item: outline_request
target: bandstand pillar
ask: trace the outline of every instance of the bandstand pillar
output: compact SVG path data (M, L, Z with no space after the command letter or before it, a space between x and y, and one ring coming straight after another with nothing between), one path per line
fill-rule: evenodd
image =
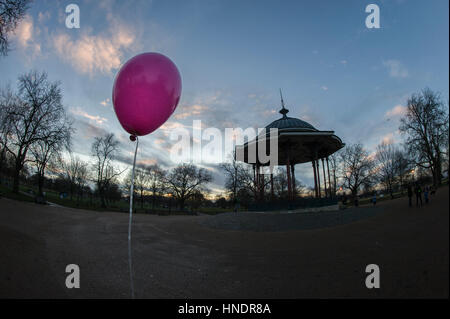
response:
M296 189L295 172L295 164L291 164L291 168L292 182L292 192L293 198L295 198L297 194L296 193Z
M264 201L264 197L265 175L263 174L259 174L259 179L260 177L259 184L259 192L260 200L263 201Z
M321 198L321 192L320 175L320 168L319 159L316 159L317 170L318 192L318 198Z
M254 181L253 179L254 183L254 192L255 202L257 199L257 186L256 169L256 164L251 165L253 166L253 173Z
M324 160L323 158L321 159L322 163L322 168L323 174L324 184L325 194L325 198L329 197L328 196L327 184L325 170Z
M315 159L313 159L312 162L313 169L314 175L314 187L315 195L316 199L318 197L317 184L317 177L316 168Z
M270 178L271 192L271 199L273 202L274 198L274 188L273 173L271 168Z
M288 199L291 200L292 196L292 192L291 185L292 187L291 178L290 164L289 155L287 158L286 168L287 172L288 191Z
M329 190L330 198L331 198L336 194L333 194L333 192L331 188L331 182L330 175L329 166L328 155L326 158L327 167L328 175L328 180Z

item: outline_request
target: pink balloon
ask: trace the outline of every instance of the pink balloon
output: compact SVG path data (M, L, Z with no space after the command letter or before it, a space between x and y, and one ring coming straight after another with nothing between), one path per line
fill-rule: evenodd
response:
M143 53L132 58L125 63L117 74L114 82L112 98L115 112L123 128L132 135L142 136L151 133L162 125L170 116L175 110L181 97L181 76L176 66L170 59L163 55L158 53Z

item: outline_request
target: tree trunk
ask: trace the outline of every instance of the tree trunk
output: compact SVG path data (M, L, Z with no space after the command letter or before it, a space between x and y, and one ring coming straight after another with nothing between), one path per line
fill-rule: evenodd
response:
M179 202L180 202L180 210L183 211L184 209L185 203L185 199L183 198L181 198Z
M15 172L14 170L13 185L13 192L15 193L19 193L19 183L20 171L21 169L16 162Z
M99 191L99 193L101 201L101 206L102 208L106 208L106 204L105 197L103 193L103 189L102 191Z
M337 185L336 174L335 170L333 170L333 181L334 179L333 188L333 195L336 196L337 189Z
M78 188L77 195L77 206L79 206L80 198L82 195L82 191L81 187L76 187Z
M3 148L1 152L0 159L0 185L2 180L3 174L2 176L3 170L3 169L5 161L5 149Z
M352 190L352 194L354 206L357 206L357 190Z
M436 162L436 166L434 170L436 177L435 176L436 182L436 186L440 186L442 182L441 177L442 177L441 170L441 162L439 158L438 158Z
M40 174L38 176L38 194L41 196L43 196L43 192L44 176Z

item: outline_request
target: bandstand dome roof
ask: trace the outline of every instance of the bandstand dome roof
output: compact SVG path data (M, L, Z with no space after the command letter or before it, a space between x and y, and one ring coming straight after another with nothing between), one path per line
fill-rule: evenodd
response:
M283 165L287 163L295 164L308 162L313 160L327 157L345 146L341 139L333 133L335 131L325 131L319 130L307 122L300 119L286 116L289 110L284 107L284 102L281 96L282 109L278 112L283 116L272 122L266 126L266 130L261 132L256 138L251 141L247 142L242 145L237 145L235 150L243 149L244 153L244 157L243 161L249 163L248 150L249 145L257 144L259 139L264 139L266 142L266 150L270 151L270 129L274 128L278 129L278 165ZM259 164L264 166L265 164Z
M313 131L318 131L312 125L302 120L296 118L288 117L286 116L274 121L268 125L267 124L266 129L274 128L283 129L293 128L298 130Z

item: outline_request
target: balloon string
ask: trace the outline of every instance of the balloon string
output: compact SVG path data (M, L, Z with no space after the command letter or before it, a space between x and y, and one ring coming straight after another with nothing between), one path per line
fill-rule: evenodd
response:
M132 173L131 179L130 196L130 207L129 216L128 237L128 258L129 266L130 280L131 298L134 299L134 293L133 272L132 263L131 242L131 232L132 218L133 204L134 182L135 170L136 158L138 147L139 142L138 141L138 137L136 137L136 147L134 157Z

